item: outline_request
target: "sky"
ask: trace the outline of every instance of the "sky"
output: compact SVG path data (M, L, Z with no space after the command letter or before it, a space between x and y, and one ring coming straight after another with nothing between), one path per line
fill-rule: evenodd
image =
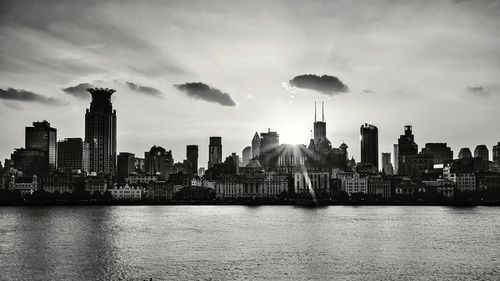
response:
M360 160L359 128L366 122L379 128L379 152L391 152L405 125L412 125L419 150L426 142L448 142L456 156L460 148L486 144L490 150L500 139L500 1L403 1L385 0L363 1L188 1L82 1L2 0L0 6L0 159L8 158L15 148L24 147L24 127L45 119L58 130L58 139L84 136L84 115L90 101L86 88L96 86L116 89L113 99L118 125L118 151L132 152L141 157L154 144L172 150L175 161L185 160L185 147L189 144L199 145L199 166L207 166L209 136L222 136L224 157L249 145L255 132L278 131L281 143L309 143L314 117L314 102L324 101L328 137L336 148L345 141L350 156Z

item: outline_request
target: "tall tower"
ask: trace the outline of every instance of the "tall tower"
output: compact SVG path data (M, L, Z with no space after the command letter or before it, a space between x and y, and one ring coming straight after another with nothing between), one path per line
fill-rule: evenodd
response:
M116 170L116 152L117 148L116 131L117 122L116 113L112 106L111 100L111 96L115 91L114 89L102 88L91 88L87 90L91 93L92 99L90 105L90 109L86 109L85 120L85 142L89 143L90 167L90 171L102 174L115 174Z
M489 151L486 145L477 145L474 151L474 157L479 157L481 160L482 161L488 162L489 160Z
M189 166L188 171L189 175L196 175L198 172L198 145L187 145L186 150L186 158L189 164Z
M324 102L322 102L322 119L321 121L317 121L316 112L316 102L315 105L315 118L313 126L314 141L316 145L317 144L326 138L326 123L324 119Z
M38 175L44 174L50 171L54 171L57 167L57 129L50 127L50 123L45 120L41 122L33 122L33 127L25 127L25 146L27 150L36 149L42 151L45 155L43 162L41 166L42 171L37 171Z
M258 158L260 154L260 151L261 139L258 133L256 132L252 140L252 158Z
M378 166L378 128L373 125L366 123L360 127L361 154L361 163L367 164L371 164L378 171L379 164Z
M398 151L397 155L398 157L397 170L399 175L407 175L409 171L408 162L408 156L417 155L418 153L418 145L415 143L411 125L406 125L404 128L404 135L400 135L400 137L398 140Z
M222 142L221 137L210 137L209 140L209 155L208 168L211 168L213 165L222 163Z

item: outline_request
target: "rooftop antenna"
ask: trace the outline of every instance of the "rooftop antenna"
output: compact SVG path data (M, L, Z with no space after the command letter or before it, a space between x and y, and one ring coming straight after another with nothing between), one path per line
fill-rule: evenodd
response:
M325 121L324 118L324 101L322 101L322 121L324 122Z
M316 114L316 110L317 112L316 107L316 100L314 106L315 104L315 116L314 121L316 122L317 121Z

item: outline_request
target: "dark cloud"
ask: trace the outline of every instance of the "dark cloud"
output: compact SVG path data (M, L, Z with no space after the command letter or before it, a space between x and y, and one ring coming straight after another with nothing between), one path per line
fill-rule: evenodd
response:
M173 86L185 93L189 96L195 99L200 99L209 102L213 103L217 103L224 106L236 106L236 104L229 94L223 92L215 88L212 88L208 85L201 82L192 82L194 83L176 84Z
M141 86L136 84L132 82L127 81L126 84L131 90L135 91L151 96L161 98L162 96L162 92L157 89L153 87L145 86Z
M92 88L96 87L95 86L89 83L81 83L75 86L72 86L64 88L62 88L63 91L68 94L78 98L87 99L89 98L89 93L87 90L87 89Z
M483 86L469 86L467 89L469 93L479 96L487 96L491 93L487 91L486 91Z
M311 74L306 74L304 75L300 75L295 77L289 81L290 86L298 88L314 90L326 95L334 95L340 93L345 93L350 91L347 86L335 76L325 75L320 76Z
M7 88L9 89L0 89L0 99L6 100L10 100L26 102L33 102L50 105L60 105L65 104L57 99L51 97L47 97L42 95L25 90L21 89Z

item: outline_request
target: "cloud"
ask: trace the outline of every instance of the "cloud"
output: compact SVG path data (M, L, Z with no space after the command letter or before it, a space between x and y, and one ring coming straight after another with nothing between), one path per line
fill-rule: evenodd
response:
M86 90L89 88L94 88L95 86L89 83L81 83L75 86L72 86L64 88L61 89L66 93L75 97L84 99L88 99L89 95L88 91Z
M217 103L224 106L236 106L236 104L229 94L223 92L215 88L212 88L208 85L201 82L193 82L191 83L179 84L175 84L174 87L180 90L185 93L189 96L195 99L200 99L209 102L213 103Z
M154 97L161 98L162 96L162 92L157 89L153 87L145 86L141 86L136 84L132 82L127 81L126 84L131 90L138 92Z
M10 100L28 102L34 102L49 105L61 105L65 103L57 99L51 97L47 97L33 92L21 89L7 88L9 89L0 89L0 99L6 100Z
M481 97L487 96L491 93L490 92L485 90L486 89L482 86L469 86L467 89L469 93L479 96L483 96Z
M304 89L314 90L323 94L331 96L340 93L345 93L349 92L349 88L341 81L337 77L328 75L324 75L320 76L312 74L305 74L294 77L288 84L292 87Z
M368 89L363 89L363 93L373 94L376 93L372 90Z

